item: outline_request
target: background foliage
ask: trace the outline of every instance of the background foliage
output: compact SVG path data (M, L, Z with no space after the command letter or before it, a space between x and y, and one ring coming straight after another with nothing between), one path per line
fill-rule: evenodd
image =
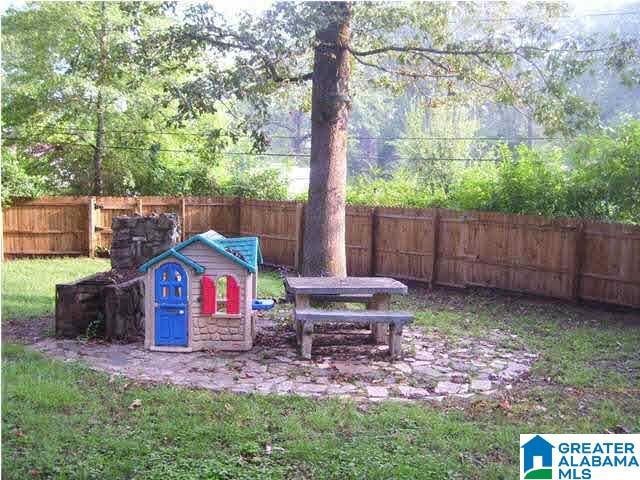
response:
M562 147L532 148L522 144L513 150L502 144L498 149L498 157L495 163L485 162L454 173L449 191L440 188L434 191L430 182L425 182L418 176L407 170L400 170L389 176L375 174L355 179L348 189L348 200L353 203L370 205L423 207L432 206L554 216L572 216L640 223L640 120L630 119L616 127L581 136Z

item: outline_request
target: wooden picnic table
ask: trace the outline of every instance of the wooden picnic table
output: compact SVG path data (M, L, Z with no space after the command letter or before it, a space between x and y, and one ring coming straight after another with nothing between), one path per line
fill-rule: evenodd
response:
M294 318L300 354L304 358L310 358L312 345L314 323L351 323L366 324L370 326L375 343L380 344L389 342L389 352L392 359L400 357L403 326L414 319L410 313L389 311L390 298L391 294L407 294L407 286L391 278L379 277L285 277L285 286L287 291L294 295L295 301ZM323 310L310 308L311 299L315 301L351 303L364 303L367 307L367 311L345 310Z

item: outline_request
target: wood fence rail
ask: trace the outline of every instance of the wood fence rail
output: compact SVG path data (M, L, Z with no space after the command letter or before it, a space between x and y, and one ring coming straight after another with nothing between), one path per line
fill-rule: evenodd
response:
M485 212L424 209L349 206L346 213L348 274L353 275L380 275L441 285L461 287L477 285L571 300L583 299L640 308L640 226ZM305 204L291 201L262 201L223 197L48 197L36 200L16 200L12 206L4 210L3 251L5 257L65 255L94 255L97 249L110 247L112 217L119 215L156 212L174 212L180 217L184 238L212 228L226 235L256 235L260 238L263 255L267 263L297 268L301 262Z

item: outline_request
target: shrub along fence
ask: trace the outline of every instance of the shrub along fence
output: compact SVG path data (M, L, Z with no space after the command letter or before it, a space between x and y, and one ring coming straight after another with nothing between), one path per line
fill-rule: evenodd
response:
M484 212L431 209L393 208L349 206L347 210L347 266L350 276L379 275L454 287L483 286L572 300L588 300L640 308L640 226ZM110 247L112 217L117 215L174 212L180 217L183 238L212 228L226 235L255 235L259 238L266 263L296 268L301 264L305 204L291 201L261 201L235 198L207 197L48 197L36 200L18 200L4 211L4 257L67 255L94 255L97 249Z

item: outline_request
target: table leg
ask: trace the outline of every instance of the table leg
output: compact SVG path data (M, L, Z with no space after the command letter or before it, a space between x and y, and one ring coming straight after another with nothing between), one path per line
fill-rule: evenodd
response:
M389 326L389 354L391 359L394 360L400 358L402 351L402 340L403 326L399 324L391 323Z
M303 322L300 327L301 335L300 354L302 358L307 359L311 359L311 355L313 336L313 332L314 326L312 322Z
M300 309L304 309L309 308L310 304L310 297L307 295L301 295L299 294L295 296L294 322L294 326L296 333L296 342L299 347L303 346L302 345L302 326L295 317L295 310Z
M375 344L385 344L387 341L387 325L382 323L370 323L373 340ZM367 309L376 310L389 310L390 296L389 294L374 294L372 300L367 305Z

